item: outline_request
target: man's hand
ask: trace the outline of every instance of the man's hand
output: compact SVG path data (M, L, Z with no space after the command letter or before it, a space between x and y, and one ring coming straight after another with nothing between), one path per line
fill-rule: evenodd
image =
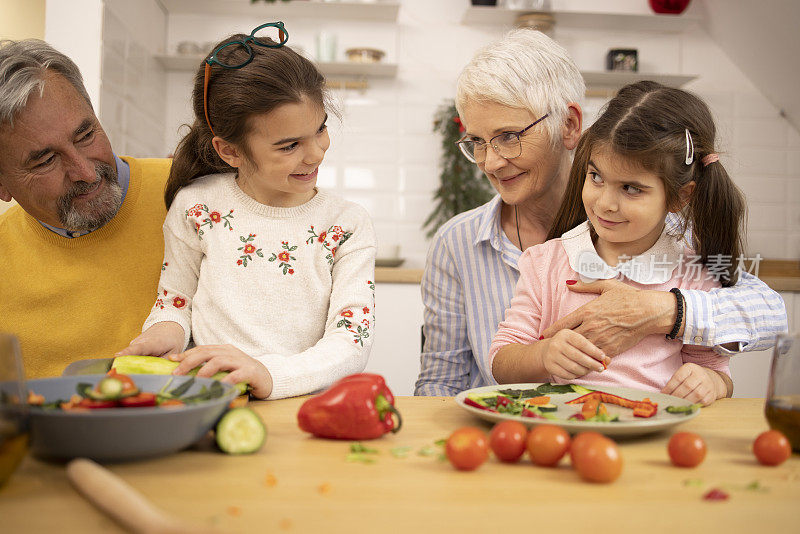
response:
M578 282L567 286L570 291L582 293L598 293L599 297L552 324L543 334L545 338L550 338L562 329L570 329L582 335L593 344L604 352L606 356L613 357L631 348L648 335L659 333L667 334L671 331L676 317L676 305L675 296L668 292L638 290L614 279L610 279L587 283Z

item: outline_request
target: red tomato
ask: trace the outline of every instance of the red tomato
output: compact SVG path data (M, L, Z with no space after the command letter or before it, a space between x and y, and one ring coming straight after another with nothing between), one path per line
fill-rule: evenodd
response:
M123 407L150 407L155 406L157 397L154 393L143 392L136 395L123 398L119 400L119 404Z
M123 385L122 392L124 395L132 391L137 391L138 388L132 379L128 375L122 374L117 373L113 368L108 371L107 376L115 378L121 381Z
M756 457L761 464L771 466L776 466L782 463L790 457L792 452L790 443L784 434L776 430L770 430L760 434L753 443L753 451Z
M521 423L517 421L504 421L495 425L490 433L489 442L492 451L499 460L506 462L516 462L522 455L525 451L526 446L527 428Z
M96 400L89 398L84 398L76 404L77 407L93 409L98 409L113 408L117 406L117 400Z
M445 448L447 458L454 467L460 470L474 470L486 461L489 453L489 449L485 433L480 429L473 427L462 427L451 434L447 440Z
M668 444L668 453L673 465L680 467L695 467L704 461L706 453L706 445L703 439L699 435L688 432L678 432L671 437Z
M535 465L547 467L556 466L570 448L570 444L571 440L569 434L562 428L558 426L550 424L543 424L532 429L528 436L526 443L528 454L531 460Z
M615 442L595 432L585 432L577 435L573 441L570 450L573 466L581 477L586 481L604 483L612 482L618 478L622 470L622 459Z

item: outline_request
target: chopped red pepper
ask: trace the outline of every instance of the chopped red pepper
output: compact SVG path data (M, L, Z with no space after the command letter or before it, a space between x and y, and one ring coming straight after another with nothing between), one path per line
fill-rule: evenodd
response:
M714 488L705 494L703 497L704 500L709 500L713 501L722 500L726 500L729 498L729 494L726 492L717 488Z
M634 416L639 417L651 417L657 413L658 404L653 402L648 398L638 401L629 399L609 393L598 391L594 391L587 394L567 402L567 404L581 404L593 399L599 399L599 401L620 406L634 410Z
M476 401L473 400L468 397L465 397L464 402L466 405L470 406L484 410L496 413L498 413L498 411L494 409L482 405Z
M507 406L511 404L511 400L505 396L499 395L496 398L496 406L498 407L503 406Z
M521 414L523 417L538 418L544 419L544 417L540 415L533 411L526 408L522 410Z
M305 401L297 413L299 427L303 430L319 437L339 439L361 440L377 438L388 432L397 432L401 425L400 415L394 405L394 398L381 375L367 373L361 373L345 377L332 385L328 390ZM397 416L397 426L395 427L393 415Z

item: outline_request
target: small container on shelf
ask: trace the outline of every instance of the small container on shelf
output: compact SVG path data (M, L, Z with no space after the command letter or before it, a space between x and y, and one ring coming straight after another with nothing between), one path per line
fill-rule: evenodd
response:
M348 61L359 63L379 63L385 55L384 51L372 48L348 48L345 52Z
M610 71L638 72L638 53L636 49L610 49L607 54L606 59L606 69Z

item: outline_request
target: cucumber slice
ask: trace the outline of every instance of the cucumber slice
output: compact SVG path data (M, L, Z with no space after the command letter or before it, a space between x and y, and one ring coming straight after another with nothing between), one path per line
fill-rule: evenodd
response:
M547 403L549 404L540 405L536 405L537 408L542 412L554 412L558 410L557 406L551 403Z
M230 410L223 415L216 427L216 443L223 452L230 454L249 454L254 453L261 449L266 439L266 428L262 420L252 409L245 407L238 407Z

